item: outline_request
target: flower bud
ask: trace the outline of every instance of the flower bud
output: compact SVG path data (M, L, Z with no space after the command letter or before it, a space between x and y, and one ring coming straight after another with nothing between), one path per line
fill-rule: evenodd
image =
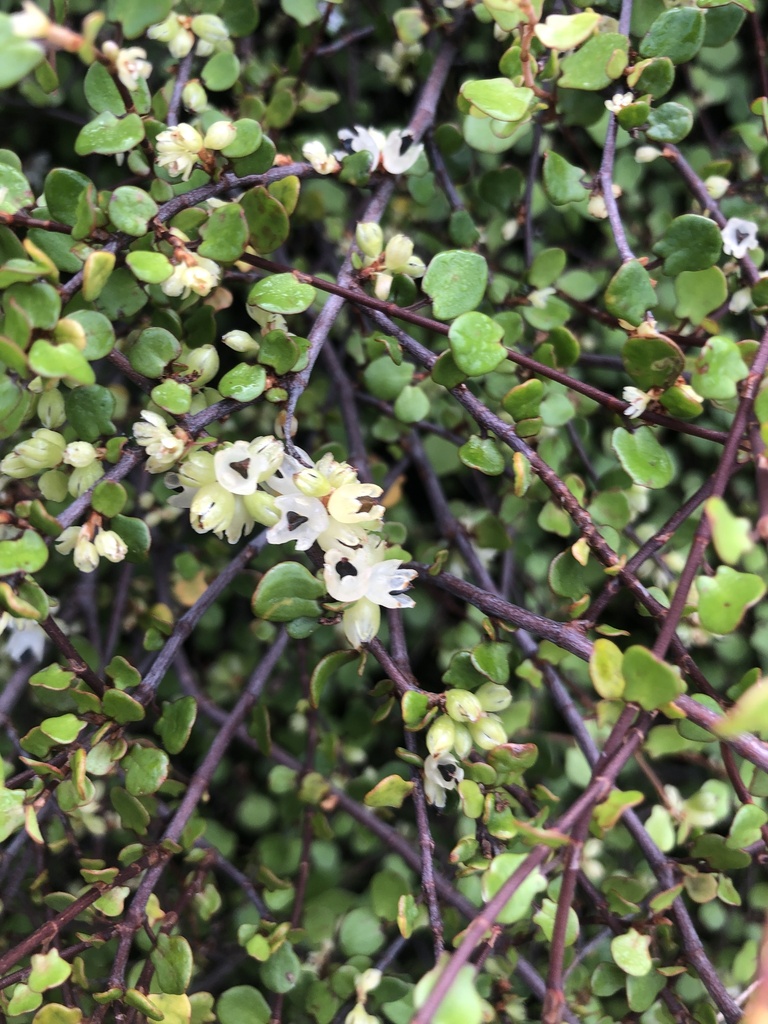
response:
M718 200L724 196L730 186L730 182L726 177L715 175L711 175L704 182L707 192L713 199Z
M309 497L318 498L325 496L330 492L331 487L328 481L323 474L314 468L307 468L299 471L294 477L294 484L301 493Z
M382 301L387 301L390 293L393 281L393 275L385 273L378 273L375 277L374 290L375 296Z
M40 39L47 38L51 23L47 15L36 5L28 0L23 0L22 11L10 15L10 30L12 35L18 38L31 39Z
M96 460L83 467L76 467L71 474L68 480L68 492L74 497L79 497L88 490L104 475L104 471L103 467L99 461Z
M209 149L214 150L221 150L232 144L236 138L237 130L234 124L230 121L221 120L214 123L207 131L204 137L204 146Z
M67 464L77 468L84 468L94 462L97 458L97 453L95 447L88 442L82 441L76 441L68 444L65 448L62 457L62 461Z
M75 566L83 573L88 573L92 572L97 568L99 560L99 555L94 544L88 538L84 533L81 533L74 548L74 553L73 557Z
M199 388L215 377L219 370L219 355L214 345L206 344L191 350L185 355L184 360L190 375L196 375L194 380L190 382L193 388Z
M179 60L188 55L192 49L195 39L192 33L185 29L181 28L169 41L168 45L170 54L176 59Z
M222 342L234 351L244 354L257 354L261 345L251 335L244 331L240 330L232 330L222 336Z
M385 248L385 266L388 271L392 273L404 273L403 268L406 267L413 254L413 241L405 235L399 234L392 237Z
M193 79L186 83L182 92L182 102L185 108L194 113L199 113L205 110L208 105L208 99L206 91L198 79Z
M489 750L507 741L507 734L501 721L495 715L487 715L476 721L470 723L468 727L474 742L480 749Z
M214 14L203 14L193 17L191 24L191 28L195 35L209 43L216 44L220 44L226 42L229 38L229 32L223 20Z
M228 491L218 483L209 483L200 488L193 499L190 508L190 521L193 529L198 533L212 532L220 534L227 530L231 523L236 511L235 496Z
M242 497L243 503L250 516L259 524L268 527L275 525L281 519L281 513L275 502L275 497L266 493L265 491L258 490L253 493Z
M488 713L495 713L503 710L511 704L512 700L512 696L507 687L491 682L487 682L476 691L476 695L480 702L484 711Z
M19 479L31 476L43 470L52 468L60 464L65 446L65 441L61 434L46 428L40 428L33 433L32 437L18 444L0 463L0 472Z
M371 258L375 258L381 253L383 246L383 233L379 224L375 222L359 222L356 228L356 242L361 251L367 256Z
M464 689L451 689L445 695L445 711L454 721L463 722L475 722L483 716L483 709L478 698L472 693Z
M426 737L426 744L430 754L436 757L453 749L456 732L456 726L453 720L447 715L441 715L431 724Z
M471 734L465 724L458 722L454 723L455 729L454 750L456 757L463 760L469 756L473 746L473 742Z
M66 421L66 416L63 395L55 388L40 395L37 407L37 414L44 427L54 429L61 426Z

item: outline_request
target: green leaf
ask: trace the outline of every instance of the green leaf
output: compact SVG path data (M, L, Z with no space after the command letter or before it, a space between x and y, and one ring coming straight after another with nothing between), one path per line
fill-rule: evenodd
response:
M197 707L195 698L191 696L185 696L174 701L164 703L162 713L154 728L155 732L159 735L166 751L170 754L179 754L185 747L196 719Z
M459 457L464 465L490 476L498 476L504 472L505 462L504 457L497 443L490 438L483 438L477 435L472 435L468 441L459 448Z
M190 411L192 396L192 390L188 384L169 378L152 388L150 395L153 401L161 408L173 415L182 415Z
M605 638L599 638L595 641L589 663L589 671L591 680L596 691L603 698L609 700L619 700L624 696L625 682L622 672L623 653L617 645Z
M29 681L32 686L40 686L45 689L56 691L66 690L76 677L73 672L65 670L59 666L54 664L49 666L33 675Z
M614 275L606 288L604 298L606 309L610 314L635 326L643 321L647 311L653 309L657 302L656 294L648 273L638 260L630 260L622 265Z
M115 434L115 427L111 420L115 410L116 398L114 393L101 385L93 385L85 387L78 387L65 395L65 408L68 422L76 432L79 438L92 442L102 437Z
M654 247L653 251L664 259L664 273L673 277L684 271L696 271L708 269L718 260L722 249L722 235L716 224L710 219L696 214L685 214L674 219L659 242Z
M115 344L115 332L112 324L104 314L91 310L78 310L69 314L60 324L74 324L78 325L77 335L80 341L84 341L83 354L87 360L91 361L102 358L111 352ZM54 335L58 340L57 334Z
M470 113L476 116L486 116L505 122L514 122L523 119L527 114L534 95L532 89L522 86L514 86L508 78L496 78L492 79L466 82L460 89L460 94L471 104Z
M127 494L125 488L119 483L115 481L103 481L96 485L92 496L91 503L93 510L109 518L117 515L122 511L127 500Z
M179 357L181 350L181 345L178 339L168 330L158 327L151 327L144 330L129 348L127 354L130 363L134 370L149 378L157 378L162 376L167 366Z
M603 834L613 828L620 820L625 811L642 803L644 799L643 793L639 791L622 791L615 788L606 800L596 806L593 815L594 823L597 829Z
M87 724L73 715L69 713L44 719L40 724L41 731L57 744L70 744Z
M464 965L459 969L444 998L430 1020L430 1024L481 1024L485 1016L484 1010L485 1004L478 994L475 984L475 969L469 965ZM413 993L413 1004L418 1009L425 1001L438 979L445 965L439 965L423 976L416 986ZM398 1023L410 1018L410 1011L407 1017ZM402 899L408 899L410 895Z
M622 357L626 371L641 389L646 391L652 388L667 388L676 380L683 371L685 364L685 357L677 344L666 337L629 338L622 349Z
M561 63L560 88L593 91L603 89L622 74L628 63L628 38L618 33L601 33L591 37L580 49L564 58Z
M736 396L738 382L747 377L749 371L742 358L739 347L732 339L725 336L717 335L710 338L702 349L694 364L691 376L691 385L702 397L718 400L726 400Z
M149 222L157 215L158 209L157 205L150 195L142 189L132 186L122 186L115 189L110 198L108 210L110 219L117 229L137 237L146 234L149 229Z
M631 927L628 932L613 939L610 945L613 958L618 967L627 974L636 977L642 977L650 973L653 966L650 953L651 936L641 934Z
M125 785L128 792L135 796L151 795L157 791L167 778L169 769L169 760L166 753L154 747L138 746L133 747L127 756L123 758L121 763L125 771Z
M588 192L583 180L585 176L584 169L571 164L556 152L549 150L544 154L543 173L543 185L548 198L556 206L562 206L574 202L579 202L587 196Z
M639 645L633 645L625 652L621 668L625 683L623 697L625 701L637 703L645 710L653 710L659 708L672 701L686 690L686 684L682 679L678 668L674 667L659 659L648 649Z
M651 428L641 427L632 433L620 427L615 429L612 435L612 446L622 466L636 484L653 489L661 489L667 487L674 477L674 464L666 449L662 447Z
M257 988L247 985L238 985L225 990L218 999L216 1005L216 1018L220 1024L242 1024L246 1020L255 1024L267 1024L270 1018L270 1008L264 996Z
M260 978L266 988L275 993L285 993L293 989L297 984L301 976L301 964L290 943L286 941L274 951L267 962L260 967Z
M393 774L383 779L364 795L364 804L369 807L392 807L397 808L401 807L405 798L411 794L414 785L412 781L407 781L399 775Z
M712 533L712 539L718 555L722 561L732 565L753 548L754 544L751 536L752 524L749 519L733 515L724 500L718 496L707 499L704 507Z
M684 63L691 60L699 51L704 41L705 19L703 12L694 7L681 7L667 10L661 13L655 20L640 44L640 54L644 57L667 57L675 64Z
M0 195L0 212L15 213L24 208L34 204L34 196L26 177L17 169L6 163L0 163L0 189L4 190Z
M42 47L30 40L15 37L12 35L4 37L0 43L0 89L5 90L17 84L45 60L45 52Z
M474 310L483 298L488 280L488 269L484 257L479 254L460 250L448 250L437 255L430 262L422 282L423 290L432 298L434 316L440 320L451 320L464 313Z
M266 385L266 370L261 366L250 365L246 363L239 363L224 375L219 381L218 390L223 397L230 397L242 402L250 402L262 394Z
M545 47L556 50L565 51L576 48L590 37L600 21L600 16L596 11L588 10L577 14L567 15L549 15L544 21L537 24L534 30L536 36Z
M666 57L644 59L635 63L632 70L627 76L627 84L638 95L650 95L652 99L657 99L666 94L673 85L675 73L672 61Z
M33 372L44 378L68 378L80 384L91 385L95 384L95 375L92 367L77 346L69 342L57 345L43 339L39 339L33 343L29 353L29 364Z
M236 136L233 142L221 151L224 156L230 159L245 157L255 152L259 147L262 141L262 128L258 121L247 118L240 118L233 122L236 132Z
M288 238L290 231L290 222L284 206L262 186L258 186L241 195L239 203L245 217L250 238L250 242L258 253L268 254L280 247ZM274 275L284 277L293 275Z
M497 917L499 924L511 924L527 917L536 894L546 889L546 879L538 868L532 871L520 885ZM487 901L493 898L515 871L527 859L525 854L502 853L494 858L482 877L482 888L483 898Z
M89 67L84 80L85 95L89 104L96 113L108 111L117 116L125 115L126 111L125 105L114 78L103 65L95 61Z
M232 262L240 258L248 244L249 228L242 205L235 203L229 203L213 210L208 219L200 228L200 235L204 240L197 251L201 256L223 262Z
M259 362L272 367L277 375L281 376L290 370L297 361L299 353L298 346L286 332L281 330L272 330L261 339L258 357Z
M745 804L738 809L732 822L726 842L726 846L731 849L744 849L761 839L761 829L768 821L768 814L761 808L754 804Z
M112 520L110 525L112 529L120 535L128 549L127 560L139 562L144 560L151 544L150 532L146 524L142 519L117 514Z
M413 423L420 422L428 417L430 409L429 397L421 387L410 385L406 385L399 394L394 404L394 413L396 418L403 423Z
M160 253L145 251L137 251L126 254L126 263L133 273L140 281L152 284L160 284L173 274L173 267L168 257Z
M350 650L333 651L324 656L317 664L312 674L309 686L310 702L313 708L319 707L322 694L329 682L343 665L358 657L357 652Z
M10 790L0 786L0 842L4 842L15 832L23 826L25 818L24 803L25 793L23 789Z
M656 108L651 109L647 118L648 127L646 133L648 139L663 143L676 143L687 137L693 126L693 116L686 106L673 102L667 102Z
M115 785L110 791L110 800L121 821L123 828L129 829L140 835L145 835L150 821L150 816L143 803L136 798L127 793L125 789Z
M566 254L562 248L548 248L538 253L534 259L528 272L528 281L537 289L546 288L554 283L563 271L566 263Z
M155 971L155 978L162 992L168 994L184 994L190 984L193 966L193 955L188 941L181 935L168 935L161 932L158 936L150 958Z
M116 689L111 689L106 692L102 701L103 713L120 725L143 720L145 712L141 704L127 693Z
M282 273L263 278L252 287L248 295L247 302L249 306L254 305L271 312L286 314L299 313L309 308L315 297L315 288L300 281L292 273Z
M114 253L96 250L90 253L86 260L83 270L83 286L82 290L83 298L89 302L97 298L106 284L116 264L116 257Z
M121 23L126 37L131 40L142 34L152 25L163 21L173 8L174 4L173 0L109 0L109 15L110 19Z
M48 559L48 549L42 537L36 532L32 530L25 530L17 539L9 540L0 540L0 576L21 572L26 573L35 573L44 566Z
M202 70L201 76L206 89L213 91L224 91L230 89L238 80L240 76L240 63L234 52L220 51L209 58Z
M72 971L71 964L61 958L58 949L54 948L43 954L32 954L30 960L32 968L26 982L32 990L38 992L43 992L60 985L69 978Z
M253 613L257 618L278 622L287 622L303 616L316 617L320 611L317 601L325 592L325 585L318 580L302 565L296 562L284 562L270 569L262 578L253 596L251 605Z
M476 312L467 312L458 316L451 325L448 336L454 361L459 369L468 376L480 376L494 370L506 357L506 348L500 343L504 333L502 326L484 314Z
M75 142L75 152L81 156L95 153L111 155L128 151L141 142L145 138L144 123L138 114L132 113L123 118L119 119L109 111L104 111L82 128Z
M714 577L699 577L696 582L699 595L698 613L701 624L705 629L717 634L728 634L738 627L746 611L762 599L766 592L766 583L759 575L739 572L727 566L719 566Z
M675 290L677 298L677 305L675 309L675 316L687 319L695 326L699 326L708 314L720 307L727 300L728 292L725 276L719 267L713 266L705 270L682 273L675 278Z

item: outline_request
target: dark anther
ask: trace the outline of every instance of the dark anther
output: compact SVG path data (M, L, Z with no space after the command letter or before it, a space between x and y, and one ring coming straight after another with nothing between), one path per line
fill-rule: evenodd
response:
M235 470L243 479L247 479L250 462L250 458L246 458L238 462L234 462L230 463L231 468Z
M438 764L437 766L441 776L446 783L450 782L454 779L455 767L453 764L447 763L449 764Z
M294 531L308 521L307 517L302 516L294 511L289 511L286 516L289 531Z
M357 576L358 574L357 569L348 561L345 559L336 563L336 571L341 579L351 576Z

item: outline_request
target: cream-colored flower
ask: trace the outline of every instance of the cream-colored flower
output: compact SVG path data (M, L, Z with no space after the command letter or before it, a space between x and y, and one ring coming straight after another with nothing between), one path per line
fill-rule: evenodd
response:
M624 415L629 418L636 418L642 415L645 411L652 398L650 394L633 386L626 386L623 390L622 395L623 399L629 403L628 407L624 410Z
M194 167L198 160L198 155L204 147L203 137L192 125L182 123L157 134L156 140L156 162L158 166L167 168L168 174L172 177L182 176L184 181L188 180Z
M145 409L141 414L143 422L138 422L133 425L133 433L138 444L144 448L149 457L146 463L146 469L153 474L168 471L183 454L188 436L182 431L172 432L161 415Z
M319 174L324 175L335 173L340 169L340 165L335 155L329 154L326 150L324 145L318 140L313 140L304 144L302 148L302 154L304 157Z
M152 64L146 60L146 51L140 47L130 47L118 51L115 60L115 66L118 77L121 82L130 92L137 90L141 81L148 79L152 71Z
M183 261L176 266L171 276L161 283L160 287L167 296L187 298L191 292L201 296L208 295L218 284L222 270L219 265L213 261L199 256L194 256L195 263Z
M51 24L49 17L35 4L27 0L23 0L22 11L10 15L11 32L16 38L35 39L43 39L47 37Z
M615 93L610 100L606 100L604 104L607 109L612 113L617 114L623 109L634 102L634 97L632 92Z
M429 755L424 762L424 786L425 796L428 802L441 809L445 806L447 792L454 790L464 777L464 771L460 766L455 756L449 753L445 752L437 756Z

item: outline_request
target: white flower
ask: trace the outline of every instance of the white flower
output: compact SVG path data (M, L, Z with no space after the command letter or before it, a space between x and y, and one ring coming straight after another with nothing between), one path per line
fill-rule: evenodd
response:
M27 654L31 654L34 662L41 662L48 636L38 623L32 620L17 619L4 613L1 617L7 617L7 621L5 626L6 632L3 646L6 654L14 661L19 662Z
M622 396L624 400L630 403L628 407L624 410L624 415L630 418L636 418L642 415L651 400L651 395L633 386L628 386L623 389Z
M148 79L152 71L152 64L146 60L146 51L140 47L130 47L118 51L115 60L115 66L119 80L131 92L137 89L142 79Z
M218 284L221 273L221 268L215 261L199 256L194 256L194 262L188 262L184 260L175 267L171 276L161 283L160 287L167 296L187 298L191 292L201 296L208 295Z
M737 314L753 307L754 304L750 287L745 287L734 292L730 299L728 307L730 312Z
M425 796L428 802L439 808L444 807L446 802L446 793L455 789L464 777L464 771L459 765L457 760L452 754L445 752L438 756L430 755L424 760L424 786Z
M348 548L343 552L337 548L328 549L325 554L323 575L327 591L336 601L351 602L364 598L375 604L390 608L412 607L416 602L404 592L418 574L413 570L400 569L401 559L384 559L385 545L365 544L356 549Z
M757 224L751 221L733 217L728 219L726 224L722 229L722 240L724 252L738 259L745 257L748 251L758 247L757 234Z
M326 507L321 500L299 493L281 495L275 499L275 503L281 514L280 520L266 532L268 543L279 544L294 540L298 551L308 550L328 527L329 517Z
M184 181L188 180L195 164L198 160L198 154L204 147L203 138L197 130L189 124L183 123L161 132L156 136L156 163L161 167L167 167L168 173L172 178L181 175Z
M231 445L218 451L214 457L214 466L217 482L232 494L245 495L254 493L258 484L274 474L284 457L284 447L271 436L255 438L250 444L244 441L238 441Z
M319 174L324 175L335 173L340 169L340 165L335 155L327 153L324 145L318 140L313 140L304 144L302 148L302 153L304 157Z
M23 0L22 11L10 15L11 29L11 34L17 38L36 39L46 38L51 24L50 19L40 8L29 0Z
M192 500L190 508L190 522L196 533L214 532L219 536L228 529L235 513L235 496L225 488L216 482L205 485L199 489Z
M605 101L605 107L612 113L617 114L623 109L634 102L634 97L632 92L615 93L611 99Z
M550 296L554 295L556 291L554 287L547 287L533 291L529 294L528 299L530 303L533 307L541 310L545 309L548 300Z
M366 151L371 154L371 171L376 170L380 163L387 172L394 174L404 173L414 165L423 151L423 144L414 144L410 131L394 130L386 136L380 131L374 128L366 129L358 125L352 130L343 128L337 133L347 152L359 152ZM343 151L336 157L342 157L347 154Z

